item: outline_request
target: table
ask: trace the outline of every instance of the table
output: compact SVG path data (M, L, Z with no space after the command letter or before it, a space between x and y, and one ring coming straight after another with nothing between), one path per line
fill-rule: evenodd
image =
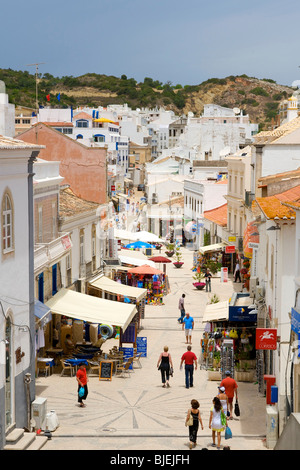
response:
M57 348L51 348L46 351L48 353L46 354L52 355L53 353L54 357L54 360L56 363L57 366L56 356L62 356L63 352L63 349Z
M37 363L41 363L47 365L49 365L50 367L50 375L51 373L51 367L53 367L55 364L55 362L53 358L49 357L42 357L44 358L39 357L38 359L37 357ZM38 368L39 370L39 367Z
M73 366L74 366L76 371L77 373L78 366L79 364L84 363L87 367L88 365L88 363L86 359L69 358L64 360L66 361L65 362L69 363Z

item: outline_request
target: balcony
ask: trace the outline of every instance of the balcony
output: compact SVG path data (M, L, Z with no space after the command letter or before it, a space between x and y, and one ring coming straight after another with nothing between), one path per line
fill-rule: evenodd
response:
M59 261L66 255L71 251L72 245L70 238L68 233L63 233L56 239L48 243L35 244L34 251L34 269L35 273L40 272L44 269L51 266Z

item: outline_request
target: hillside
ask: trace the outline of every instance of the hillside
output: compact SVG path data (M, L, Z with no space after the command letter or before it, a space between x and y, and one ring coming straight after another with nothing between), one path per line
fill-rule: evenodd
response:
M227 77L222 79L214 78L205 81L198 85L187 85L183 87L179 84L174 86L169 82L164 84L149 77L145 78L143 82L137 83L135 79L129 78L125 75L118 77L88 73L78 77L66 76L59 78L47 73L39 76L38 82L39 96L39 104L44 106L49 105L54 106L73 107L85 105L106 107L108 104L127 103L131 108L163 106L167 109L172 109L177 114L187 113L191 111L198 117L202 112L204 104L213 103L232 108L237 106L250 116L251 121L259 123L262 129L267 127L272 119L276 116L279 103L291 95L294 89L281 85L270 79L258 79L244 75ZM35 107L35 75L20 71L14 71L10 69L0 69L0 77L5 83L10 102L20 106ZM60 92L60 101L56 98ZM50 94L50 101L45 97Z

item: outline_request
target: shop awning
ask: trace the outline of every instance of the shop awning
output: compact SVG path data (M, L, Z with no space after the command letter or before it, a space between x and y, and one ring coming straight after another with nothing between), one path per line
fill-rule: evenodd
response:
M220 243L216 244L210 245L200 247L199 250L202 254L209 252L219 251L223 249L226 245L225 243Z
M129 286L119 283L105 276L101 276L96 279L89 282L91 286L102 290L109 293L117 295L121 295L125 297L134 298L138 302L147 295L147 289Z
M155 263L153 261L147 260L140 258L131 257L130 255L128 256L118 255L118 257L121 263L128 264L132 266L141 266L146 264L146 263L152 267L155 267Z
M34 313L36 318L40 321L46 324L47 323L52 320L51 312L50 308L39 300L35 299L34 304Z
M208 304L206 307L203 318L202 319L202 323L204 323L216 321L228 321L229 317L229 302L227 301L217 302L219 303Z
M135 305L122 302L111 301L104 299L62 288L58 293L49 300L46 304L50 309L52 313L58 314L92 323L107 324L121 327L124 332L130 323L137 311Z

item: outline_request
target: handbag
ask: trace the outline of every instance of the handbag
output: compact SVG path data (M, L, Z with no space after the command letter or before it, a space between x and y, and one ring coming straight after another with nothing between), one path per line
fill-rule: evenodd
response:
M238 417L240 416L240 411L238 402L236 399L234 410L235 415Z
M232 433L231 429L227 426L225 432L225 438L226 440L232 438Z
M173 369L171 366L170 369L169 373L172 378L173 376Z
M84 387L80 387L79 391L78 392L79 397L82 398L84 396L85 392L85 391Z
M186 421L185 425L188 426L193 426L193 417L191 413L190 414L190 415L188 419Z
M223 410L221 412L221 422L222 426L226 426L227 424L227 419L225 414Z

